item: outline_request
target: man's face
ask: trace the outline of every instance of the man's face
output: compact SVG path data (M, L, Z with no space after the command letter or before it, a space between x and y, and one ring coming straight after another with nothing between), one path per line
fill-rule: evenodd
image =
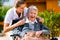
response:
M29 10L28 17L31 18L32 20L36 19L38 12L37 10L31 10L30 12Z
M18 13L22 13L23 12L26 5L27 4L21 4L20 7L17 7L16 10Z

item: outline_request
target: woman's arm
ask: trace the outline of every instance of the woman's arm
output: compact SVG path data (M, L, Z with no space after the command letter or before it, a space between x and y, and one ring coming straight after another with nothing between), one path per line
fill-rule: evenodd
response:
M43 34L50 34L50 29L46 26L44 24L40 24L41 30Z
M16 23L10 26L9 25L8 23L4 23L4 32L7 32L14 29L14 28L20 26L18 25L23 25L25 23L24 20L21 20Z
M38 16L37 17L37 18L40 23L44 23L44 18L42 18Z

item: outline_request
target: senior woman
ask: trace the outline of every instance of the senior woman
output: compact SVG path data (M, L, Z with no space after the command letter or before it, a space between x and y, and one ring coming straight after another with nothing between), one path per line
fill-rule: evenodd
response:
M28 8L27 17L24 18L25 22L24 26L20 35L22 36L20 37L25 37L21 40L25 39L26 40L36 40L35 38L37 38L37 40L42 40L44 40L42 36L40 35L45 34L50 34L50 30L43 24L39 23L38 19L37 21L38 8L37 7L32 5L33 6L31 6ZM47 39L46 38L46 40L47 40Z

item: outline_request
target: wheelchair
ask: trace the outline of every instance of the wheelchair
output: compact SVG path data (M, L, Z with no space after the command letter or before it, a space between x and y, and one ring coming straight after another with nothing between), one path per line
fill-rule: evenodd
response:
M44 40L50 40L50 35L45 34L41 34ZM16 36L20 37L21 39L21 36L17 34L12 34L14 35L9 35L14 39L12 40L16 40ZM23 40L24 40L24 39L23 38Z
M16 36L21 37L17 34L12 34L14 35L9 35L14 39L12 40L16 40ZM42 34L42 35L44 38L47 37L50 39L50 35ZM12 25L20 20L22 19L15 19L17 20L13 20ZM20 28L21 29L24 27ZM22 24L22 26L23 26L23 25Z
M9 35L14 39L12 40L16 40L16 36L21 37L17 34L12 34L14 35Z

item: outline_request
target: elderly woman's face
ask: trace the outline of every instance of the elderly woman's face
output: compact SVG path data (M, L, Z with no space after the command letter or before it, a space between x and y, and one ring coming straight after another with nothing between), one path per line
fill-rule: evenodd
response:
M31 10L31 12L30 10L28 14L29 18L31 18L35 19L37 17L38 11L36 10Z

